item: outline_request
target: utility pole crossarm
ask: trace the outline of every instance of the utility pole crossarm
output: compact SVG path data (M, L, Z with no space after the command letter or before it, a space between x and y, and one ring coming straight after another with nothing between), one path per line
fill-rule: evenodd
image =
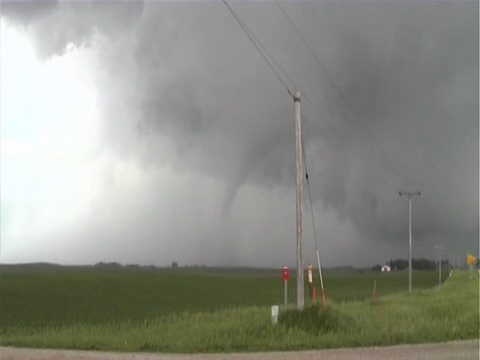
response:
M415 196L421 196L421 192L417 191L419 192L411 192L399 191L399 195L402 196L407 196L407 198L413 198Z

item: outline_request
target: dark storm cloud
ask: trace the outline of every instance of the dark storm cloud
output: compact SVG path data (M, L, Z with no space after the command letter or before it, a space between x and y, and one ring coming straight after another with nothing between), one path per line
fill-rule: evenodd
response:
M143 2L66 2L44 1L4 1L1 8L2 16L23 26L35 43L37 55L44 60L54 55L63 55L67 50L67 45L72 44L78 47L91 45L92 37L96 31L108 34L114 39L128 29L140 16L143 8Z
M453 223L459 220L473 233L478 227L478 125L478 107L475 100L478 96L478 14L473 10L477 5L464 3L433 3L361 4L350 5L350 11L342 9L337 38L342 46L331 69L351 107L347 106L340 95L329 104L340 113L334 120L349 122L348 129L340 131L361 160L361 164L348 152L340 151L338 146L332 147L331 159L323 172L327 174L322 197L324 201L343 213L368 234L385 231L390 225L396 233L403 223L392 221L392 216L400 215L391 207L384 207L389 201L389 194L394 195L393 187L423 190L424 198L418 201L418 211L423 213L419 220L422 231L440 233L447 228L463 229ZM461 213L442 213L444 208L459 203L463 203ZM355 166L362 167L354 173Z
M176 151L182 165L197 171L227 179L229 189L226 196L227 209L238 189L245 182L252 181L285 184L290 180L285 178L283 169L293 160L292 147L291 101L286 96L283 105L281 91L275 91L276 85L246 38L232 21L226 9L218 4L186 5L165 5L151 4L138 30L135 60L138 65L138 80L128 79L138 85L139 116L137 126L146 135L156 134L165 135L174 142Z
M341 221L352 223L361 236L374 241L397 241L405 236L406 200L398 197L398 190L422 190L422 197L414 202L418 240L445 241L455 238L465 242L477 240L478 230L478 4L473 2L334 2L281 3L322 63L322 69L294 33L274 3L231 3L233 7L300 88L304 114L305 146L314 202L321 214L333 209ZM133 158L144 168L168 166L178 173L189 172L218 180L225 185L222 211L224 217L229 212L242 188L249 185L266 191L277 188L290 193L294 178L293 102L222 3L109 3L71 3L34 7L9 3L2 5L3 14L25 26L36 43L37 53L43 58L65 52L68 42L78 46L94 44L96 33L108 36L99 52L100 64L97 81L101 99L104 146L123 158ZM202 244L210 237L221 240L226 232L209 229L200 235ZM284 79L293 90L295 85Z

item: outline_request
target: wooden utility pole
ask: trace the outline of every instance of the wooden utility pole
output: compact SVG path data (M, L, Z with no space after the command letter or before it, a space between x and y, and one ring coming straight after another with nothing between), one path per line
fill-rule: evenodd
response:
M408 208L409 230L409 249L408 256L409 254L408 265L408 292L411 293L412 291L412 205L411 201L414 196L419 196L422 194L419 192L405 192L399 191L399 195L402 196L406 196L408 199Z
M301 111L300 92L297 90L294 95L295 115L295 142L296 164L296 256L297 278L297 310L303 310L304 304L304 284L303 275L302 252L302 210L303 188L303 172L302 149Z

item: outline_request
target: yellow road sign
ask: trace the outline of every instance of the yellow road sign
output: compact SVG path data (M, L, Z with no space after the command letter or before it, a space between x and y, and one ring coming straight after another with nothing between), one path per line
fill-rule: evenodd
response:
M469 253L467 255L467 264L471 264L475 262L476 261L476 257L473 255Z

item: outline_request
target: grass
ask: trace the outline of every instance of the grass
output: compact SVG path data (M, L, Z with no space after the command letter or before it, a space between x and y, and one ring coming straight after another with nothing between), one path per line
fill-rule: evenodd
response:
M52 348L89 349L126 351L199 352L217 352L308 349L414 343L479 338L478 274L472 279L468 273L458 271L441 286L436 286L438 273L414 273L414 294L408 295L404 290L408 281L405 273L326 274L327 305L323 310L316 305L306 307L302 312L291 309L281 314L278 325L272 326L270 322L270 305L281 302L283 288L278 274L267 271L254 273L243 272L239 274L209 271L197 273L182 270L103 271L87 269L71 269L67 271L19 272L0 275L0 345ZM374 279L377 279L377 301L373 305L369 299ZM291 281L291 303L293 303L293 281Z
M346 302L339 304L330 304L323 312L317 307L312 307L303 312L289 311L282 316L280 320L285 326L299 329L315 335L334 334L341 336L341 346L379 346L403 343L417 343L479 338L479 309L478 274L473 278L466 272L456 272L451 278L439 287L427 290L416 291L411 295L403 293L389 295L379 299L373 304L369 302Z

